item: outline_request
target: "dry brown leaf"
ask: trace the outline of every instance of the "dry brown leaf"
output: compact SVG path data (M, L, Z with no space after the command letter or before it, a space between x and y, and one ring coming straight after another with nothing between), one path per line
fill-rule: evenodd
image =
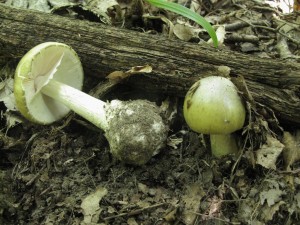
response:
M267 191L264 191L260 192L260 202L262 206L266 201L268 206L269 207L270 207L274 205L280 201L281 201L282 197L282 196L286 193L278 188L274 188Z
M194 213L198 211L200 206L201 200L205 195L205 193L201 185L201 184L196 182L186 187L185 195L183 195L182 199L185 204L185 206L183 212L183 220L186 225L190 225L194 224L197 215Z
M300 152L299 143L293 135L288 132L284 132L283 139L283 143L285 146L283 152L283 157L286 169L289 169L291 165L295 162L300 159Z
M293 10L296 11L300 11L300 1L298 0L294 0Z
M256 153L256 164L258 164L268 169L276 169L276 162L278 157L282 151L284 147L284 145L276 139L272 137L269 135L267 138L266 144L263 145Z
M183 24L176 24L173 31L176 36L177 37L182 40L187 41L188 41L193 37L193 33L192 28Z
M130 76L135 74L150 73L152 72L152 67L148 65L144 65L146 66L137 66L133 67L129 70L125 72L121 71L115 71L109 74L106 78L112 81L114 81L118 82Z
M271 221L271 219L272 221L274 216L279 210L281 205L283 205L286 203L283 201L279 201L279 202L270 207L266 205L261 209L261 215L264 222L266 222L266 223Z
M107 76L106 77L107 79L112 80L116 80L118 81L123 79L129 76L124 72L122 71L115 71L111 73Z
M129 70L124 73L127 73L133 74L146 73L151 73L152 71L152 67L150 65L147 65L143 66L137 66L133 67Z
M219 46L223 45L225 38L226 31L225 30L225 26L219 26L216 31L217 38L218 40ZM207 43L209 44L213 44L213 42L211 38L210 38Z
M83 224L88 224L97 223L99 218L100 213L102 210L99 205L99 203L101 200L107 193L108 192L106 188L102 187L97 187L97 189L93 192L91 193L82 200L81 207L83 211L84 219Z
M162 15L157 16L153 16L148 14L144 14L143 17L144 18L155 20L159 20L158 19L164 22L167 26L168 33L168 37L171 38L173 34L174 25L173 25L172 21L171 21L166 17Z
M116 0L92 0L87 2L84 5L84 9L88 10L92 12L99 17L99 18L102 22L106 24L112 24L110 16L108 14L108 10L113 7L117 8L121 8Z

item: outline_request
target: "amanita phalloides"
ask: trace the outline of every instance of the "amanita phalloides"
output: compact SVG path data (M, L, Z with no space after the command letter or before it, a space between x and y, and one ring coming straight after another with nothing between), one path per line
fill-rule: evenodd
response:
M199 80L190 88L186 95L184 103L184 116L187 123L191 129L199 133L210 134L212 154L217 157L218 157L237 152L238 150L235 138L232 133L242 128L245 120L246 112L242 101L238 93L238 90L234 84L227 78L214 76L210 76Z
M111 152L116 158L129 164L141 165L147 162L155 152L165 146L167 135L167 128L160 115L160 110L155 104L145 100L125 101L113 100L109 103L104 102L89 95L81 91L83 83L83 69L79 58L73 49L65 44L53 42L47 42L36 46L32 49L22 58L17 67L15 75L14 91L17 107L24 117L33 122L46 125L61 119L65 116L72 110L84 118L105 131L105 135L110 145Z

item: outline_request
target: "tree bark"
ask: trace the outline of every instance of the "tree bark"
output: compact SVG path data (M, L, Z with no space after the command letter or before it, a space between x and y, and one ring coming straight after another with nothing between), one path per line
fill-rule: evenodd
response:
M197 80L202 77L219 74L219 66L229 66L231 77L243 76L250 92L256 101L272 109L277 117L287 122L291 122L295 125L300 126L300 67L299 63L274 59L259 58L219 48L215 48L207 46L184 42L179 40L170 40L158 35L151 35L119 28L111 27L96 23L67 18L50 14L27 10L13 8L0 4L0 59L20 58L31 48L40 43L48 41L62 42L73 47L81 59L86 73L103 78L113 71L118 70L126 71L133 66L150 64L153 68L153 73L140 75L128 79L128 84L140 87L145 90L180 96L184 96L189 87Z

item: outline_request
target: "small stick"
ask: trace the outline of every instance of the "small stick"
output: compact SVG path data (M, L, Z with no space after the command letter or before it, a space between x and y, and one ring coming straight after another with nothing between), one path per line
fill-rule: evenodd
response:
M133 216L141 213L145 211L150 210L166 205L168 203L160 203L153 205L139 209L134 210L126 213L121 213L117 215L107 217L102 220L106 220L104 221L110 220L116 218L128 216L129 218L129 216Z

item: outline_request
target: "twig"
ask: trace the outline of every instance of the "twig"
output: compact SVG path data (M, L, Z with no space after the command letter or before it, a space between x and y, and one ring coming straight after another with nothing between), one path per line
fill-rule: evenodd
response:
M277 171L281 174L296 174L300 173L300 167L299 169L288 171Z
M120 217L131 216L135 215L140 214L145 211L150 210L166 205L168 203L159 203L154 205L153 205L139 209L135 210L125 213L121 213L117 215L111 216L104 218L102 219L106 221L109 220Z

